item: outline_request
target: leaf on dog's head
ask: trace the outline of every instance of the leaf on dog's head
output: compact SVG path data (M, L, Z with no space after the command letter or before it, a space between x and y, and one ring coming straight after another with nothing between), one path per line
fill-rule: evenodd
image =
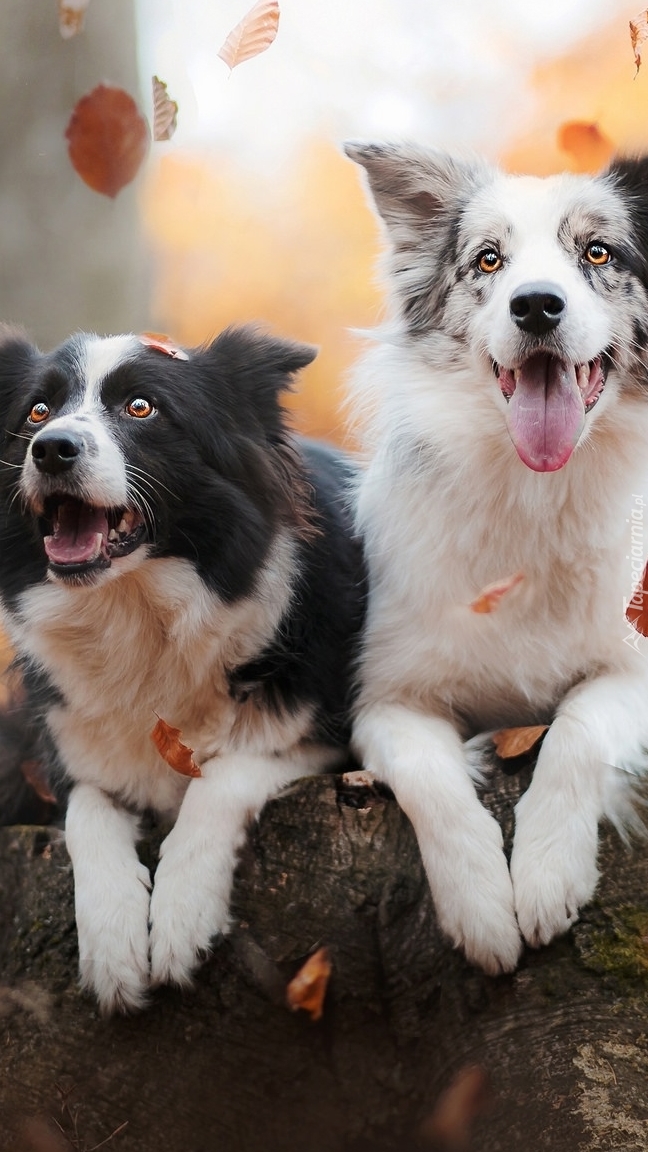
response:
M172 358L186 361L190 360L188 354L168 336L161 333L145 332L138 335L141 343Z
M90 0L59 0L58 10L59 16L59 28L62 39L68 39L80 33L83 29L85 14Z
M644 637L648 637L648 563L644 569L641 586L636 588L631 599L628 604L626 610L626 618L631 625Z
M151 738L161 756L174 771L186 776L195 778L203 775L193 759L193 750L181 742L180 738L181 730L170 725L159 717L157 722L151 733Z
M500 730L493 735L493 741L497 755L501 759L515 758L534 748L548 729L548 725L530 726L505 729Z
M600 129L596 123L574 121L565 123L558 128L557 143L559 148L571 157L573 167L578 173L597 172L609 162L615 151L615 145Z
M286 993L287 1004L294 1011L301 1009L307 1011L314 1022L322 1018L324 1000L332 968L327 949L323 946L310 956L287 986Z
M474 600L470 603L469 607L473 612L482 614L491 613L498 608L503 597L524 580L524 573L518 572L511 576L486 586Z
M219 56L231 70L241 63L258 55L271 46L277 34L280 13L278 0L259 0L229 34L218 52Z
M631 44L634 54L637 74L641 66L642 46L648 37L648 10L641 13L629 22Z
M149 146L149 127L131 96L119 87L101 84L76 103L65 132L71 162L78 174L91 189L112 198L127 184L133 180L146 156Z
M167 85L156 76L152 77L153 98L153 139L156 143L170 140L175 132L177 125L178 104L168 96Z

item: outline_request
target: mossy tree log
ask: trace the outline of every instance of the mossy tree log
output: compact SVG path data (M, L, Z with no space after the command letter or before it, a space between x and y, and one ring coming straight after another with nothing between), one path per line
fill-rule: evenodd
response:
M30 1117L59 1119L73 1147L88 1151L128 1121L110 1142L126 1152L363 1152L414 1147L419 1126L455 1072L468 1064L484 1067L491 1084L490 1109L474 1126L472 1147L481 1151L648 1149L648 853L629 854L612 832L604 836L601 857L603 877L596 900L570 935L549 948L527 953L516 975L492 980L471 969L439 936L412 829L392 798L377 790L327 776L303 781L267 805L244 850L236 884L231 937L218 944L191 991L158 990L141 1016L101 1020L92 1002L77 990L71 871L61 834L50 828L0 830L0 1114L0 1150L23 1152L40 1146L24 1127ZM307 955L320 944L329 946L334 968L321 1022L285 1008L285 986ZM486 800L509 833L521 779L498 774ZM154 839L143 848L155 855Z

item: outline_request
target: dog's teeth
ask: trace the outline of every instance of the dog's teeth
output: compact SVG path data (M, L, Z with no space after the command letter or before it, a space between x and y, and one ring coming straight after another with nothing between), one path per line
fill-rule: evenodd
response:
M95 533L95 544L92 555L88 557L88 562L91 562L98 558L101 553L103 545L103 536L101 532Z
M119 540L117 529L116 531L114 528L109 531L108 536L108 540L111 542L115 542Z
M129 528L128 524L125 517L122 517L121 521L117 527L117 533L125 535L128 534Z

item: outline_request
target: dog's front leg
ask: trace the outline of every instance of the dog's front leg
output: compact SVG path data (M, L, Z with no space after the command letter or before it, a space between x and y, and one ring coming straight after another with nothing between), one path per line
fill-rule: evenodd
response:
M71 792L66 819L66 842L73 866L75 889L75 905L82 986L95 992L102 1012L129 1011L143 1006L149 979L148 946L148 923L150 880L148 869L139 861L135 847L138 829L136 819L120 807L105 793L91 784L78 784Z
M525 939L533 946L541 946L567 930L578 917L579 908L592 898L598 878L597 862L598 823L605 815L619 825L632 820L632 772L645 770L648 741L648 683L642 669L639 675L609 674L578 686L565 698L543 743L531 785L516 806L516 829L511 866L518 920Z
M451 724L440 718L426 716L399 705L366 707L355 722L353 744L366 767L392 788L398 801L414 826L440 926L457 947L462 947L468 959L492 975L514 969L522 947L514 912L512 884L503 850L501 830L477 797L459 736Z
M237 854L244 841L247 825L258 813L267 799L296 777L317 769L317 762L310 766L301 754L272 757L242 752L215 757L201 765L202 776L190 782L174 827L162 844L151 902L151 965L153 982L187 985L202 955L206 953L214 936L227 931L230 896Z

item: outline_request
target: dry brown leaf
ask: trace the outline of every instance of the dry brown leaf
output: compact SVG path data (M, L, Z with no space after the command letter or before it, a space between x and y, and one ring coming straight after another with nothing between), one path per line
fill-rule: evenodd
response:
M241 63L258 55L271 46L277 34L280 13L278 0L259 0L229 34L218 52L219 56L231 70Z
M492 735L497 755L501 759L507 759L519 756L532 749L548 729L548 725L531 726L503 729Z
M49 786L47 779L45 766L42 761L35 759L28 759L21 762L20 767L22 774L27 782L41 800L48 804L56 804L56 798Z
M95 191L114 198L121 189L133 180L146 156L149 146L149 127L131 96L121 88L101 84L77 102L65 132L71 162L85 183Z
M596 123L574 121L565 123L559 127L557 135L558 148L568 153L572 161L572 166L578 173L597 172L608 163L615 151L615 145L599 128Z
M636 589L626 609L626 618L639 633L647 638L648 634L648 563L644 569L641 586Z
M59 11L59 28L62 38L68 39L80 33L83 29L85 14L90 0L59 0L58 13Z
M168 96L167 85L156 76L152 77L153 98L153 139L156 143L170 140L175 132L177 125L178 104Z
M629 22L631 44L634 54L637 74L641 65L641 49L643 44L648 37L648 10L641 13Z
M469 607L473 612L482 614L494 612L498 607L503 597L524 580L524 573L519 572L511 576L486 586L474 600L470 603Z
M173 770L183 775L191 777L200 777L202 773L193 759L193 750L181 742L180 737L181 730L170 725L159 717L157 723L151 733L151 738L161 756Z
M311 955L287 986L286 992L287 1004L294 1011L301 1009L307 1011L314 1022L322 1018L324 1000L332 968L327 949L323 947Z
M439 1152L462 1152L471 1146L471 1137L473 1124L489 1107L488 1077L482 1068L475 1066L467 1066L458 1072L448 1087L439 1098L432 1114L422 1127L421 1134L426 1141L432 1142Z
M190 360L188 354L168 336L161 333L145 332L140 334L139 338L142 344L155 350L164 353L172 358L186 361Z

